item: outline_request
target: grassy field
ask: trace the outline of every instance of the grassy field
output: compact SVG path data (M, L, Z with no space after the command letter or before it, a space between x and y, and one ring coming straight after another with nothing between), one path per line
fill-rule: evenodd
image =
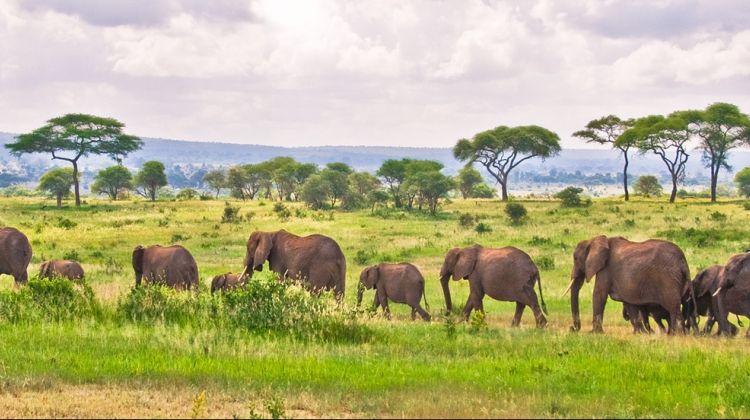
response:
M44 259L71 257L81 261L97 300L102 303L106 316L58 322L0 322L0 416L252 416L519 417L537 416L552 417L750 417L750 351L747 340L698 337L635 336L620 315L622 305L610 301L605 314L605 335L567 332L571 322L569 302L562 294L569 280L574 244L597 234L621 235L633 240L662 238L674 241L684 249L692 273L750 247L750 213L741 202L679 201L675 206L659 201L596 200L588 209L561 209L555 201L523 201L529 212L527 223L510 227L499 200L457 201L446 205L437 219L416 213L313 212L298 204L288 204L293 217L283 222L274 214L272 202L231 202L244 218L240 223L221 223L225 201L156 202L113 202L90 200L81 208L54 209L47 199L0 198L0 226L15 226L27 234L34 250L30 275ZM359 272L363 266L382 261L411 261L425 274L427 296L435 320L430 324L409 321L409 309L392 303L393 322L360 313L357 319L369 336L352 340L311 339L211 326L210 321L180 326L171 322L133 323L118 320L114 309L134 285L130 256L134 245L181 243L195 255L204 285L214 274L241 270L245 241L253 230L275 230L281 228L298 234L321 233L337 239L348 259L347 306L354 305ZM476 243L491 246L515 245L529 253L539 264L550 318L547 330L535 330L531 311L526 311L521 329L509 328L515 304L485 299L486 323L455 323L441 316L443 300L437 275L446 249ZM469 212L493 230L483 234L458 225L459 214ZM582 321L586 332L591 326L591 284L582 289ZM468 295L467 282L450 282L455 303L464 302ZM0 293L14 293L11 277L0 277Z

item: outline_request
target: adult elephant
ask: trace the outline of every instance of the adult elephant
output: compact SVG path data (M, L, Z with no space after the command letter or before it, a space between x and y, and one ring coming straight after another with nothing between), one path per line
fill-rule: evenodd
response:
M572 331L580 330L579 292L584 282L596 276L596 280L593 293L593 332L603 332L602 324L604 308L608 297L629 305L644 306L659 305L669 313L669 333L674 333L678 327L684 332L684 318L681 311L682 297L690 293L690 275L686 259L681 249L671 242L660 240L649 240L642 242L633 242L621 237L607 237L602 235L578 243L574 253L574 265L571 275L571 282L567 289L571 291L571 309L573 320Z
M32 256L32 249L27 237L22 233L16 229L11 227L0 227L0 274L5 274L13 276L16 285L25 284L28 280L28 276L27 269Z
M289 278L302 281L306 286L314 292L322 290L333 290L338 301L342 300L345 292L346 274L346 261L343 253L336 241L326 236L315 234L307 236L299 236L283 230L272 232L255 231L251 234L247 242L247 250L244 262L244 269L240 277L247 273L251 275L253 271L262 271L264 262L268 260L270 270L276 273L282 278Z
M51 279L57 277L66 278L72 280L82 280L84 277L84 270L78 262L70 260L53 260L44 262L40 266L39 277Z
M724 267L719 276L719 285L717 290L712 295L717 298L717 312L716 317L721 329L721 334L727 335L731 335L735 332L735 328L727 321L728 313L750 317L750 252L745 253L732 256ZM750 327L745 337L750 338Z
M135 247L132 256L132 263L135 274L135 286L139 287L143 278L148 283L164 284L175 289L190 289L198 286L198 271L196 262L188 250L179 245L165 246L155 245L144 247L139 245Z
M456 281L463 279L469 279L470 294L463 311L463 317L467 320L472 310L483 311L483 299L486 294L497 300L516 302L516 310L511 326L519 326L525 306L531 307L536 320L536 326L540 328L545 326L547 322L545 314L546 310L542 294L542 288L538 269L528 254L514 247L494 248L485 248L479 244L464 248L453 248L446 254L440 275L447 311L453 310L449 286L450 276ZM534 283L538 283L541 303L540 308L534 288Z

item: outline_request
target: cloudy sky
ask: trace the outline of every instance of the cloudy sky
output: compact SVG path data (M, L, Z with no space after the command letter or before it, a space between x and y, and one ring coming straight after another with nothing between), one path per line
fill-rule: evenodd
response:
M498 125L538 124L559 133L565 148L583 145L569 135L593 118L610 113L628 117L704 106L717 101L729 101L750 112L750 9L747 0L635 0L415 1L393 0L354 1L310 0L1 0L0 5L0 131L25 132L42 125L46 119L72 111L116 117L135 135L180 139L297 146L320 145L452 146L458 139Z

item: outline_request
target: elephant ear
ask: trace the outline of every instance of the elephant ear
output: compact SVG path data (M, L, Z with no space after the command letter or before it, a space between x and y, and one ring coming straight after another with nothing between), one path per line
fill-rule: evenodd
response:
M478 251L478 247L477 246L466 248L460 251L454 268L453 275L454 280L466 279L474 270L477 261Z
M449 250L445 257L440 273L440 278L442 279L452 274L453 274L458 257L460 252L460 248L454 248Z
M585 278L587 282L606 266L609 256L610 250L607 237L602 235L596 237L591 240L585 262Z
M371 289L375 287L377 283L379 275L379 266L372 266L367 268L363 272L361 276L361 282L365 285L367 289Z
M710 267L700 271L693 281L694 295L698 298L712 292L718 285L718 280L723 270L723 267Z
M253 258L253 268L257 271L261 271L264 263L268 258L270 254L273 244L272 235L269 233L260 233L257 246Z
M136 273L142 273L143 267L143 258L145 250L143 246L139 245L134 248L132 255L132 262L133 268Z

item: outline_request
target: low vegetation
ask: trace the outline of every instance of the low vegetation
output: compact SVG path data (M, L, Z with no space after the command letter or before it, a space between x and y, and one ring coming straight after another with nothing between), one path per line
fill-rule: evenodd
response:
M283 211L271 201L109 201L86 198L80 209L51 207L45 198L0 198L0 224L18 227L27 234L35 251L29 274L45 259L75 256L87 270L86 284L32 279L27 287L15 290L10 277L0 276L0 412L10 416L83 415L76 403L82 394L99 415L265 417L352 416L376 417L633 417L742 417L750 415L747 384L750 352L743 338L636 336L621 316L621 305L610 301L605 311L604 336L570 332L569 301L563 294L572 268L571 253L577 242L597 234L622 235L632 239L662 238L673 240L685 250L692 274L749 247L750 217L742 201L707 204L705 200L679 199L674 207L658 199L596 200L587 208L561 208L559 201L456 200L446 204L436 218L416 210L314 212L302 203L285 202ZM454 314L445 315L438 274L446 249L477 243L492 246L512 245L527 251L539 266L551 324L538 332L528 310L519 329L509 328L516 306L485 298L486 314L462 323ZM247 237L251 231L283 228L299 234L322 233L337 239L348 259L347 298L340 309L329 295L314 298L297 286L277 283L267 272L255 272L248 289L214 296L206 290L213 275L240 270ZM411 322L409 308L392 303L393 321L388 322L378 313L353 310L359 273L364 266L383 261L412 261L423 271L433 323ZM176 239L197 258L202 284L198 291L180 293L155 286L135 290L129 255L136 244L168 243ZM591 284L583 287L582 306L584 329L591 325ZM526 211L523 224L509 224L505 209L514 203ZM450 282L457 311L468 294L467 283ZM229 207L233 222L221 223Z

